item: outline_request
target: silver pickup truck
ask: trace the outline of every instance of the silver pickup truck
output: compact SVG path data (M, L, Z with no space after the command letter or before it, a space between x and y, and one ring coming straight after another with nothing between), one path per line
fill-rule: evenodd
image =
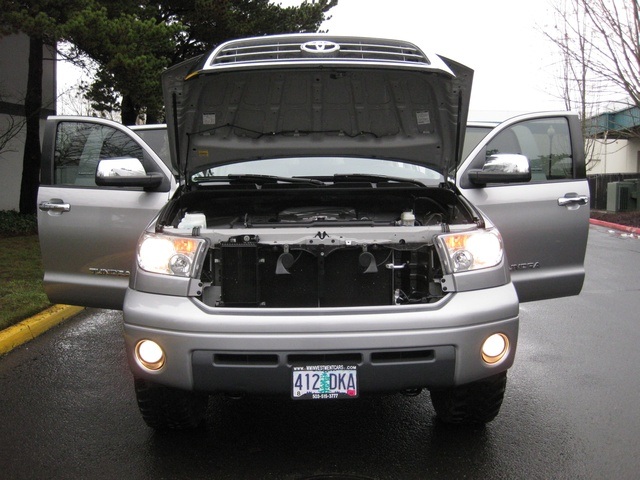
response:
M277 394L294 401L350 400L377 392L417 393L428 388L436 415L443 422L469 424L490 422L498 413L505 393L506 373L516 353L520 302L579 294L584 280L583 263L588 232L589 197L579 120L568 112L523 115L494 126L467 124L473 70L403 41L305 34L253 38L227 42L206 55L170 68L162 75L167 127L129 128L101 118L50 117L45 130L38 218L47 294L53 302L123 310L126 347L140 409L145 422L155 429L195 427L203 420L209 394ZM154 135L154 148L141 138ZM462 155L466 131L468 155Z

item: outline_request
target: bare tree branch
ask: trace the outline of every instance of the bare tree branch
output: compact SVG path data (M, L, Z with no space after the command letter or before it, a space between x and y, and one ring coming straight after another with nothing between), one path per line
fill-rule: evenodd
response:
M0 121L0 153L15 151L10 146L11 141L18 135L25 125L25 118L23 117L11 115L3 115ZM0 102L4 101L5 96L0 91Z
M640 127L632 124L594 128L593 119L605 112L610 112L612 102L619 103L617 110L630 109L630 114L636 112L632 107L640 108L640 0L553 0L552 6L556 24L553 29L542 31L545 35L558 49L560 56L560 90L567 109L578 111L582 120L588 169L592 168L599 159L594 155L597 142L609 143L622 136L640 138Z
M595 54L587 67L596 75L609 81L629 96L633 104L640 108L640 40L638 24L640 20L638 16L638 0L575 0L585 12L589 23L587 27L593 29L594 35L591 41Z

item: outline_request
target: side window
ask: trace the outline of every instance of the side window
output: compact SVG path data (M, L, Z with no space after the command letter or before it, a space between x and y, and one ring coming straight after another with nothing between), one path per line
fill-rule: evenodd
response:
M56 143L54 155L54 184L61 185L95 186L95 174L98 161L103 159L133 157L144 163L143 148L124 133L110 126L92 123L76 122L63 122L58 125L56 136Z
M574 177L573 159L569 126L566 118L545 118L520 122L510 127L501 132L487 144L484 159L476 159L482 162L491 155L499 153L512 153L525 155L530 160L532 177L531 182L544 182L548 181L570 179Z

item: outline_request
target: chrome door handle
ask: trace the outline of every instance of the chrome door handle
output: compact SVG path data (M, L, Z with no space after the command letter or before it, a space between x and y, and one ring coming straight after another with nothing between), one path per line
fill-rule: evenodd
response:
M589 201L589 197L584 195L577 195L579 196L565 197L558 198L558 206L579 205L586 205Z
M65 203L61 203L47 202L46 201L39 204L39 209L42 211L48 211L61 212L59 213L66 212L70 212L70 205Z

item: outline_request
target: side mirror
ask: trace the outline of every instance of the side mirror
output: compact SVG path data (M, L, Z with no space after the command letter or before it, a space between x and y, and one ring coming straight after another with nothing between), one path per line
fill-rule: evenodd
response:
M100 160L97 167L95 177L95 182L97 186L120 187L141 187L148 191L159 187L162 183L164 178L162 174L156 172L146 173L142 163L136 158L116 158Z
M479 186L483 186L489 183L522 183L531 181L531 170L529 161L526 156L517 154L498 154L488 157L482 169L475 169L469 170L468 175L469 181L474 185Z

